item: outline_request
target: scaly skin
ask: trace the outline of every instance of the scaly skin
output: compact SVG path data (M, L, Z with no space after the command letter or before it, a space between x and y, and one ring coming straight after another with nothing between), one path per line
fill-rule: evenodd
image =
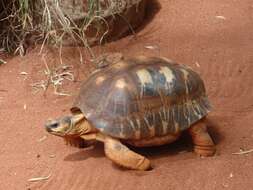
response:
M118 140L110 137L101 133L91 133L93 134L82 135L81 137L85 140L97 140L103 142L106 156L115 163L119 165L129 169L142 170L146 170L150 169L151 165L149 160L145 157L132 151L128 147L124 145Z
M189 128L189 132L192 137L192 138L194 145L194 152L201 156L212 156L214 155L216 150L213 141L208 133L207 128L205 123L205 119L202 119L195 124Z

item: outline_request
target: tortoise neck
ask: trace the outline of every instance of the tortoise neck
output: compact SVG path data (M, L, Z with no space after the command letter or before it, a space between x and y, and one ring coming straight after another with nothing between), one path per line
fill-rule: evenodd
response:
M76 129L77 127L78 133L81 135L79 136L86 134L98 131L95 129L95 128L91 126L89 122L85 119L82 120L76 124Z

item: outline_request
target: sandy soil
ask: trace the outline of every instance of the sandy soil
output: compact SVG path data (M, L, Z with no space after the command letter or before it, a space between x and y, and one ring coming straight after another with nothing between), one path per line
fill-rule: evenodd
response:
M54 96L52 87L48 89L46 95L41 92L34 94L30 84L42 80L44 76L42 72L45 68L42 57L38 55L39 48L34 49L25 57L7 58L8 64L0 66L0 119L1 123L0 138L0 189L31 189L58 190L105 189L148 189L195 190L228 189L232 190L253 188L253 153L238 155L231 154L241 149L248 150L253 148L253 51L253 0L221 0L193 0L189 1L177 0L159 0L160 4L152 3L149 10L151 15L135 37L130 36L95 50L99 53L106 51L119 51L127 55L134 55L138 54L164 56L188 65L195 69L203 78L214 109L209 118L209 125L210 131L217 145L217 153L214 157L206 158L197 157L192 151L191 141L186 137L173 144L155 148L137 149L152 160L154 169L148 172L130 171L121 169L114 165L104 156L103 145L99 144L94 148L81 149L65 146L62 139L46 134L43 125L47 119L67 114L74 98L81 82L93 68L88 64L80 65L78 49L64 48L63 53L63 64L73 65L76 78L74 83L64 81L63 89L74 96ZM47 48L48 53L45 58L50 67L55 64L59 66L59 54ZM27 180L34 177L44 177L50 175L49 179L37 182L28 182ZM148 49L144 46L155 46L155 49ZM26 71L27 75L21 74Z

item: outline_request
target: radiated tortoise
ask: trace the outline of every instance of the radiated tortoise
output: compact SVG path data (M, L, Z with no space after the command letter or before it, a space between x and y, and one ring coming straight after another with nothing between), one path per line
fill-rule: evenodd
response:
M109 64L93 73L82 83L79 95L71 109L72 115L53 120L48 120L45 126L47 131L54 135L61 136L69 142L80 145L85 142L100 141L104 143L104 149L107 157L117 164L130 169L146 170L151 167L150 161L145 157L132 151L125 145L129 144L138 147L153 146L157 146L173 142L177 139L183 131L187 130L191 136L194 144L194 151L198 154L204 156L212 156L215 152L215 146L207 131L205 121L210 108L210 104L205 89L203 81L197 73L187 66L173 62L165 58L139 56L120 60L118 62Z

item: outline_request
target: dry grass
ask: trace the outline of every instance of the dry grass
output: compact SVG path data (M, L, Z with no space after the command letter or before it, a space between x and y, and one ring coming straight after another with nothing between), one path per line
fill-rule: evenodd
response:
M43 90L45 94L49 86L52 86L54 90L54 94L62 96L71 96L70 94L63 92L62 92L59 90L62 85L63 85L64 81L74 81L74 76L72 71L73 67L68 65L60 64L58 67L50 68L47 63L45 59L44 54L42 58L43 59L44 65L45 66L44 73L46 77L46 79L32 84L31 85L34 91L34 93L36 93L41 90Z
M61 48L64 37L69 36L74 40L81 41L84 46L87 47L88 51L93 55L93 54L87 42L83 28L78 27L74 21L69 16L65 14L61 8L58 0L53 1L45 0L0 0L0 44L2 48L6 51L10 53L17 53L21 55L24 55L27 47L32 43L42 42L42 50L45 44L50 44ZM89 14L89 18L85 19L86 24L83 26L86 27L94 18L90 12Z
M83 2L87 3L86 11L81 14L78 23L73 17L73 15L68 15L68 12L62 8L64 0L0 0L0 47L1 51L22 55L25 55L27 48L34 44L41 44L40 53L43 57L44 53L43 51L46 44L59 49L59 56L61 64L58 68L49 68L44 60L45 68L45 74L47 79L34 83L31 85L35 92L42 89L46 92L51 84L54 88L54 93L58 95L70 95L66 93L59 92L59 88L65 80L73 81L74 77L71 71L71 67L63 63L62 59L62 49L64 40L69 39L75 43L77 47L81 45L85 47L89 53L92 60L97 59L89 45L86 32L91 24L96 30L98 34L102 26L103 34L100 39L101 43L109 30L109 27L105 17L120 13L126 8L130 7L135 4L141 1L139 0L107 0L103 1L99 0L74 0L78 3ZM81 50L79 48L80 61L83 61ZM0 64L4 64L6 62L0 59ZM125 3L129 1L132 3L127 4ZM106 26L108 30L104 30Z
M69 38L73 45L79 46L81 45L85 47L93 59L95 56L90 47L88 41L87 30L92 26L100 37L100 41L101 43L109 30L109 26L105 18L117 14L125 19L121 14L124 10L129 8L135 4L139 3L142 0L64 0L0 0L0 48L7 52L22 55L26 54L26 49L30 46L37 43L41 44L41 53L45 45L50 45L59 48L60 58L61 56L63 41ZM70 4L76 2L82 9L81 11L76 10L74 6ZM85 3L85 10L84 12L81 3ZM130 24L128 23L130 29L134 34L134 32ZM72 7L72 11L68 11L68 6Z
M62 7L62 1L58 0L0 0L0 48L4 48L8 52L21 54L19 55L24 55L28 46L32 43L42 43L42 51L45 44L56 46L61 49L63 40L66 38L70 38L77 44L81 44L86 47L90 54L94 57L94 55L87 41L86 32L87 28L92 24L97 24L96 29L99 29L99 25L103 24L107 24L104 18L106 16L115 14L121 11L122 5L121 1L109 0L107 1L110 6L105 8L101 6L101 1L97 0L87 0L87 8L86 12L82 14L82 23L76 23L72 16L65 12ZM101 40L102 42L103 37L102 35ZM106 30L104 35L106 35Z

